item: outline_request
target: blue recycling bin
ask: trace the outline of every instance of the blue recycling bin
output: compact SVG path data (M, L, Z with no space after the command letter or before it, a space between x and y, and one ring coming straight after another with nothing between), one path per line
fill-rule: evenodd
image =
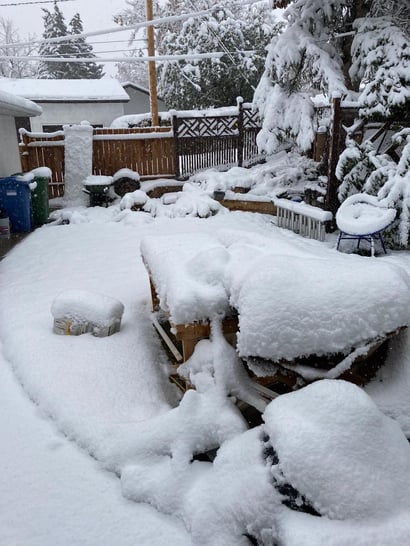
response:
M27 180L22 176L16 176L0 178L0 208L6 211L9 217L11 226L11 231L15 233L31 232L33 228L32 195L30 185L33 180Z

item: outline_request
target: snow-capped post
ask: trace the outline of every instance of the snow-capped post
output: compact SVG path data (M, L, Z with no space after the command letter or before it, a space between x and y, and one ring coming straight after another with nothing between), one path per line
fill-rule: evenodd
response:
M174 144L174 160L175 177L178 181L181 175L180 170L179 160L178 137L178 119L176 110L169 110L169 113L172 119L172 124Z
M237 101L238 111L238 145L237 156L238 166L241 167L243 166L243 157L244 137L244 133L243 128L244 130L243 109L243 98L239 95L236 100Z
M83 182L92 172L93 136L93 128L88 121L84 121L79 125L64 125L63 127L65 138L65 183L64 200L71 206L76 206L85 205L87 201L86 195L83 191Z
M337 195L339 182L336 177L336 168L342 145L342 126L341 103L341 93L334 93L332 97L332 106L333 111L329 150L328 175L328 180L327 191L325 199L325 209L330 211L335 215L340 204ZM333 230L336 229L336 225L332 225Z

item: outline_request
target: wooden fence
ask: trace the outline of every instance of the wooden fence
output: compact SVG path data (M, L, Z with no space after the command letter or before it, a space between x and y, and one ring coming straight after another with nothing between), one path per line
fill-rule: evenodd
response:
M171 129L167 127L151 127L147 128L119 129L94 129L93 140L93 175L112 175L122 168L128 168L138 172L142 177L169 176L174 176L175 172L174 161L174 143ZM64 192L64 174L65 170L64 151L64 131L50 134L31 133L23 131L20 149L23 170L27 172L40 166L48 166L52 172L52 177L49 189L49 198L61 197Z
M93 134L93 174L110 176L122 168L128 168L139 173L141 177L173 177L183 180L199 170L213 167L228 168L235 165L248 166L260 159L256 144L256 136L260 128L257 118L249 106L240 105L229 115L222 109L220 115L183 116L179 114L174 115L172 127L152 127L120 129L102 128L95 128ZM49 194L51 198L63 196L64 190L64 174L65 170L64 151L64 130L53 133L32 133L22 130L20 149L23 170L26 172L41 166L48 166L52 172Z
M177 113L173 118L173 122L175 163L177 179L186 179L195 172L208 168L215 167L226 169L235 165L242 166L249 166L259 158L256 142L256 136L260 129L260 125L255 114L250 107L239 103L238 113L213 115L183 116Z

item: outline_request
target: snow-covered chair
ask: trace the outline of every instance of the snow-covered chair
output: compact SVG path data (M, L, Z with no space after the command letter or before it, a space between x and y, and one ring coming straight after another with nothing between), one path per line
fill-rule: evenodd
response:
M385 254L386 250L382 235L383 231L393 222L396 216L396 209L389 208L374 196L364 193L360 193L348 197L341 205L336 214L336 222L340 232L337 243L337 250L339 250L341 240L349 239L357 240L357 249L359 249L361 241L364 240L370 243L372 258L374 255L374 241L378 239Z

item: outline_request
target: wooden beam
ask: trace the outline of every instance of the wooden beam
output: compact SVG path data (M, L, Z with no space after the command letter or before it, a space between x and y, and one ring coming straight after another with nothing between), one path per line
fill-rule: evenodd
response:
M152 123L153 126L159 126L158 105L156 70L155 61L148 61L149 75L150 106L151 109ZM150 25L147 29L148 47L148 56L155 56L155 47L154 26ZM153 0L146 0L146 21L153 21Z

